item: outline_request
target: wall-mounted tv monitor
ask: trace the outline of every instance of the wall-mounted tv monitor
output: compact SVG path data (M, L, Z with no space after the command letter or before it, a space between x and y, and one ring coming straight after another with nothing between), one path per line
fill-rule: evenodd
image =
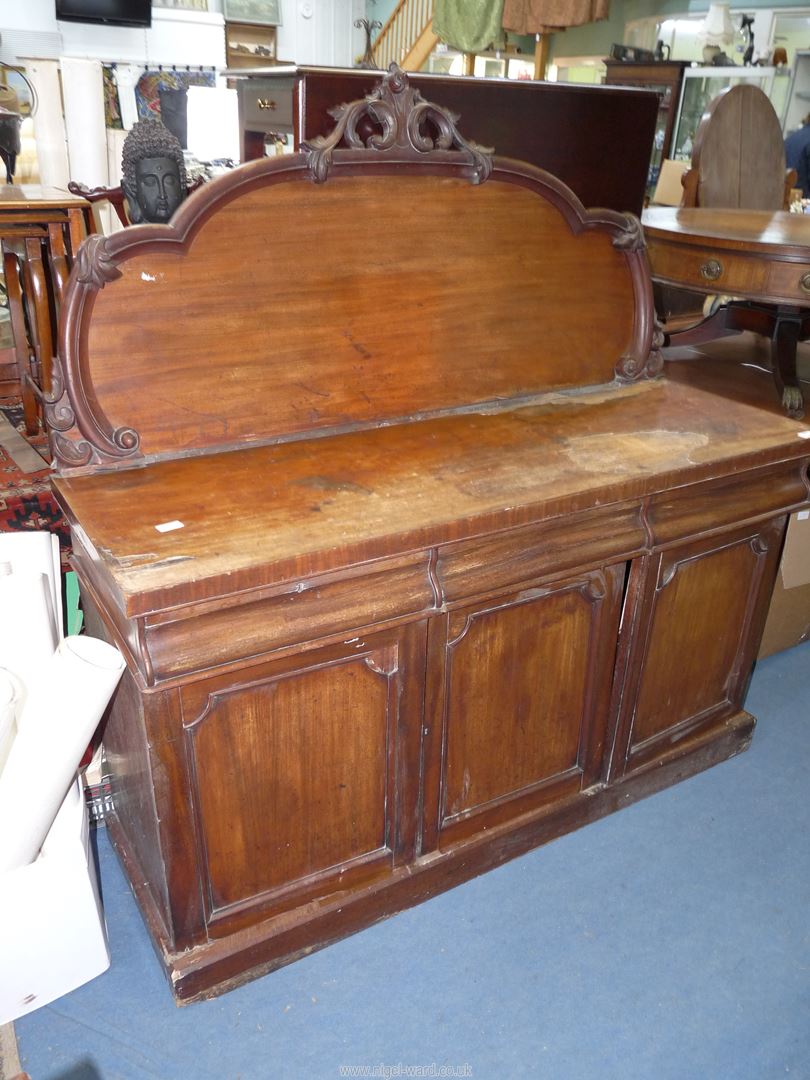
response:
M56 0L55 4L57 20L122 26L145 27L151 26L151 0Z

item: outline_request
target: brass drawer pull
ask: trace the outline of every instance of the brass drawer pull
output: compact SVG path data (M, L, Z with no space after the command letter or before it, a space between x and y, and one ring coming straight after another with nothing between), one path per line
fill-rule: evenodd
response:
M710 281L715 281L722 275L723 269L722 265L718 259L710 259L700 266L700 276L704 279Z
M810 293L810 272L809 272L802 275L799 282L800 287L805 293Z
M277 107L275 100L269 99L259 98L257 101L258 108L261 110L269 110L274 111Z

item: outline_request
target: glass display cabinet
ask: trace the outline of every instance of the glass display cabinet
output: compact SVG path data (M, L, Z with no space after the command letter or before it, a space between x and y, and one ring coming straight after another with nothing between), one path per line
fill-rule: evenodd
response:
M783 132L787 135L801 127L804 119L810 112L810 51L804 50L796 50L793 66L793 73L783 125Z
M669 156L679 160L690 161L696 131L705 110L714 97L728 87L744 83L758 85L770 99L781 122L784 118L790 86L790 70L785 67L715 67L704 65L687 68L684 73L683 83L671 149Z
M648 196L655 189L663 159L669 158L690 161L695 134L703 114L712 99L725 88L744 82L758 84L771 100L781 123L787 109L791 81L789 68L697 65L693 61L637 62L607 60L605 83L615 85L640 86L655 90L659 96L659 110L648 178ZM810 112L810 100L805 106L805 113Z

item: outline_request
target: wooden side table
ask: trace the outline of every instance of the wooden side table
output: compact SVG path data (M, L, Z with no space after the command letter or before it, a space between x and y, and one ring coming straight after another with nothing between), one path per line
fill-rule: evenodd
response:
M715 313L695 326L666 334L666 344L693 345L745 329L770 337L774 380L786 412L798 418L804 415L804 401L796 370L796 343L810 338L810 218L785 211L755 211L738 209L672 208L649 208L642 217L653 278L660 283L727 298Z
M39 423L37 403L29 378L46 390L51 388L56 322L71 263L83 239L94 229L90 206L87 201L68 192L34 185L0 185L0 244L9 300L14 347L0 355L0 391L10 395L18 393L23 399L27 429L31 435L37 432Z

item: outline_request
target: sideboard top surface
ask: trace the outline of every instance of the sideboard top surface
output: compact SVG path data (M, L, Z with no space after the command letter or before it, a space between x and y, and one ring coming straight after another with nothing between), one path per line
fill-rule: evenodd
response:
M775 401L770 406L767 374L731 363L717 364L706 359L671 365L671 378L614 388L546 395L520 408L470 412L344 434L155 463L113 473L56 478L58 498L101 559L126 611L130 614L335 569L614 502L641 497L666 488L732 474L741 467L806 456L809 444L798 435L806 426L783 415ZM155 526L179 520L183 527L160 533Z

